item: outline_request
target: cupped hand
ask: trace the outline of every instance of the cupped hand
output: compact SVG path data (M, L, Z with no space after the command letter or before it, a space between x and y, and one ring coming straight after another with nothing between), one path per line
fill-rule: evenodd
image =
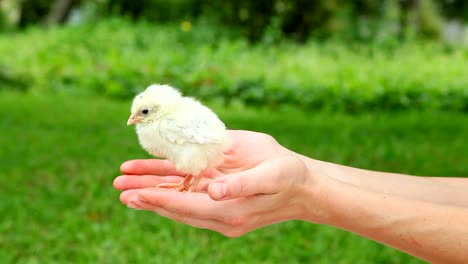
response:
M182 192L160 188L154 188L157 184L169 182L179 182L184 174L175 170L175 166L166 160L134 160L123 163L120 170L125 174L116 178L114 182L115 188L123 191L120 197L122 202L135 209L149 210L177 221L201 228L211 229L230 237L236 237L262 226L293 219L302 219L307 207L304 203L304 197L312 188L306 188L315 184L314 179L310 174L306 164L299 156L278 144L274 138L265 134L247 131L229 131L231 142L231 147L225 154L225 161L221 166L206 173L200 185L201 192L192 193Z

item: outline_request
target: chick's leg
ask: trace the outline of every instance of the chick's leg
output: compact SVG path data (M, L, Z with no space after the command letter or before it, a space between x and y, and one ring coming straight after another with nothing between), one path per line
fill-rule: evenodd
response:
M190 184L188 191L189 192L196 192L197 190L198 185L202 177L202 175L200 174L196 176L195 176Z
M184 179L179 183L162 183L157 185L158 188L167 188L171 189L172 188L182 192L183 191L188 191L190 186L191 180L192 182L193 176L191 175L186 175Z

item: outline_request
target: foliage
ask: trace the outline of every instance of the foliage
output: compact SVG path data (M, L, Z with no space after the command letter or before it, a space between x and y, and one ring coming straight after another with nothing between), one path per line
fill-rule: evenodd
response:
M366 45L335 42L309 42L305 45L283 42L278 45L250 45L234 31L227 31L202 22L192 24L185 20L182 25L170 24L129 23L122 20L107 20L94 24L56 28L45 31L33 28L25 32L0 36L0 72L16 82L4 82L0 77L0 85L5 88L27 87L36 92L47 90L76 93L101 94L117 98L129 98L151 83L169 83L181 88L188 94L211 99L221 99L227 102L239 100L246 103L271 106L290 105L311 109L328 109L354 111L381 109L442 109L468 112L468 75L466 69L468 54L467 49L448 47L433 43L411 43L398 45L388 42Z
M46 93L35 95L2 91L0 95L0 112L5 113L0 120L0 165L3 177L0 187L0 258L2 263L285 263L424 263L412 257L388 247L338 229L295 221L262 228L238 239L229 239L210 231L197 229L162 218L150 212L134 211L119 204L118 193L112 186L112 181L117 176L120 163L128 159L148 157L138 144L134 130L125 125L129 113L130 101L124 102L93 97L86 98ZM347 114L290 110L270 111L233 106L228 108L211 105L230 128L263 131L274 135L280 143L296 151L315 158L370 169L424 175L463 176L468 170L466 141L468 118L466 114L429 112Z
M19 26L23 27L33 24L42 23L47 20L46 16L52 15L53 6L67 6L59 16L70 17L70 10L79 10L82 15L92 9L93 17L102 18L115 15L128 17L133 19L154 22L178 21L182 19L202 19L236 28L251 41L259 41L269 37L271 28L275 27L282 37L301 41L305 41L311 36L320 38L337 36L365 40L370 37L374 39L379 38L384 34L389 38L405 38L409 31L421 37L439 38L443 19L466 19L465 0L446 0L442 1L426 0L386 0L382 1L368 0L355 0L351 1L335 0L324 1L288 0L259 0L255 1L245 0L227 0L223 1L201 0L175 0L171 1L145 0L136 1L130 0L57 0L53 1L37 0L3 0L10 2L19 2ZM392 18L385 15L393 12Z
M22 27L29 26L33 24L42 23L46 15L47 15L53 4L53 1L41 0L22 0L20 7L20 13L19 26Z

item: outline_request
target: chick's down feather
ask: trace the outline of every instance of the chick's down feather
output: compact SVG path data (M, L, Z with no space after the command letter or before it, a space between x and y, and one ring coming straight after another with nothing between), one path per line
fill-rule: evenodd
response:
M136 96L132 104L131 115L127 124L135 124L139 142L146 151L155 156L166 158L174 164L177 170L187 174L183 181L177 184L162 184L157 187L174 188L180 191L195 191L203 173L222 164L225 150L229 147L229 143L224 123L209 108L192 98L182 96L178 90L167 85L151 85L144 91Z

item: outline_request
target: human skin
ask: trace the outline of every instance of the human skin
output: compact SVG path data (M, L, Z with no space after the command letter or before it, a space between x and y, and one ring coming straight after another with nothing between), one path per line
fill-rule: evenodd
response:
M184 174L176 171L173 165L165 160L135 160L122 163L121 170L125 175L115 178L114 187L123 191L119 199L130 208L154 211L161 215L196 227L210 229L231 237L237 237L263 226L294 219L338 227L399 249L427 261L438 263L462 263L467 261L468 237L468 178L423 177L364 170L312 159L289 150L279 144L269 135L247 131L229 131L233 146L225 153L225 162L216 169L207 172L197 193L181 192L153 187L158 184L178 182Z

